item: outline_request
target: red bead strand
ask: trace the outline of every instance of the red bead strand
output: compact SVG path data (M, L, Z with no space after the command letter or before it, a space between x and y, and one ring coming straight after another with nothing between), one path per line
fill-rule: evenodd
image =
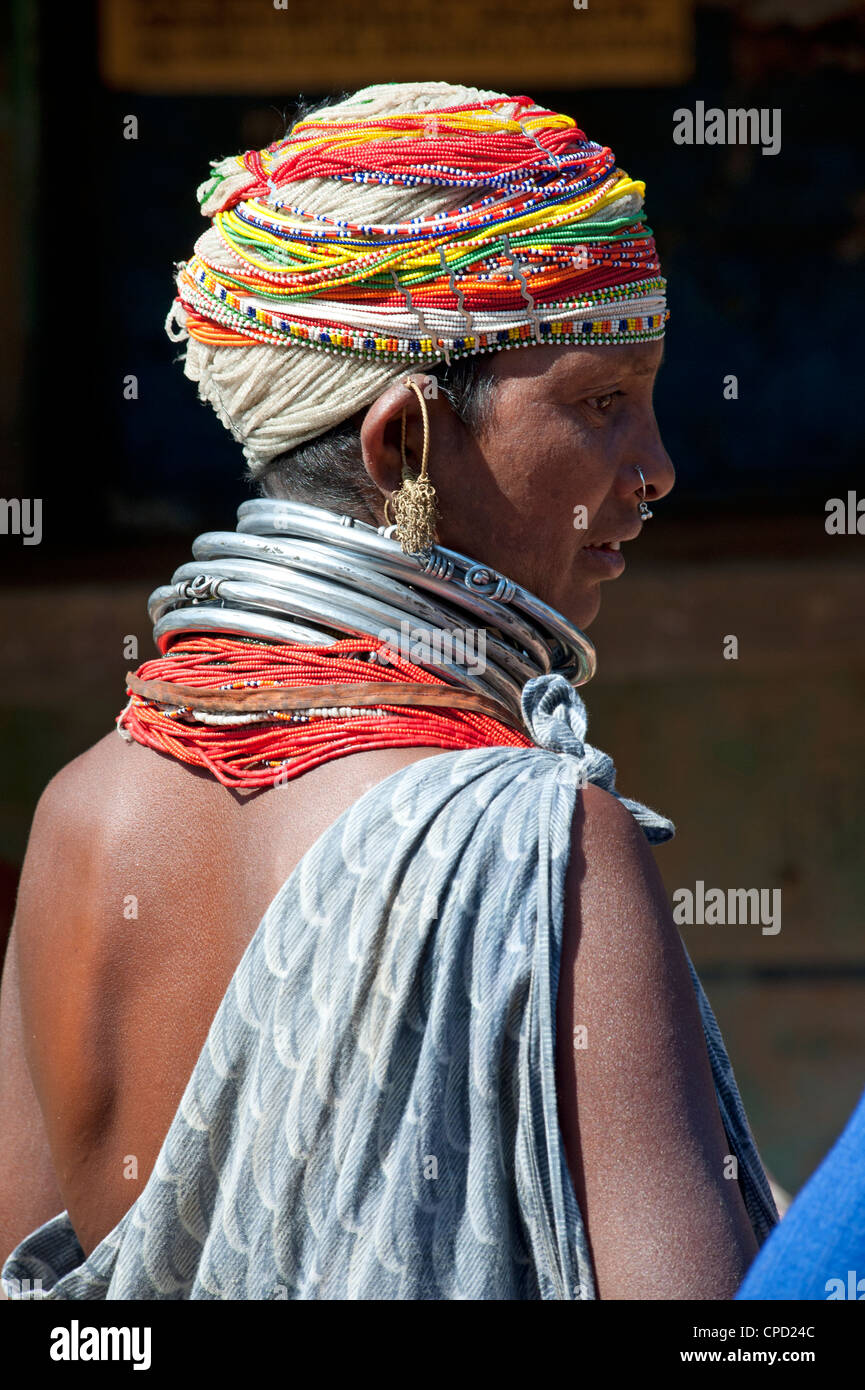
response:
M295 779L310 769L354 752L385 748L431 746L452 750L498 746L531 747L528 736L489 716L465 710L376 705L387 714L313 715L307 717L272 711L264 721L215 725L194 721L186 707L168 709L142 696L130 694L129 703L116 722L135 741L194 766L206 768L226 787L258 789ZM135 674L143 681L158 680L207 691L276 687L328 686L333 683L405 680L442 687L447 683L368 638L344 639L326 648L289 644L273 645L220 637L198 637L178 641L165 656L144 663Z

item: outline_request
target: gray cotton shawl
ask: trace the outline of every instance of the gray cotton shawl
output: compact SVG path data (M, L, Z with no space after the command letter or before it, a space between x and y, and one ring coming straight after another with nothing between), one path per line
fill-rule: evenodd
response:
M579 694L560 676L541 676L526 684L522 708L536 746L448 752L402 769L364 794L309 850L269 906L228 987L148 1183L117 1226L86 1259L65 1212L26 1237L4 1266L9 1296L57 1299L365 1299L572 1300L596 1297L590 1254L558 1127L554 1071L555 1011L571 823L580 786L593 782L620 798L653 844L673 835L671 822L616 792L613 762L584 742L587 715ZM755 1235L761 1243L778 1219L714 1016L691 966L722 1119Z

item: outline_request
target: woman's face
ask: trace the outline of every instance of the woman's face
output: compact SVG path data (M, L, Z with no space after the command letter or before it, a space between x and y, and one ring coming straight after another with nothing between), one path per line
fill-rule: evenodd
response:
M438 533L441 544L484 561L535 594L583 629L598 615L601 582L618 577L625 568L625 550L598 549L606 543L633 541L642 529L637 509L643 490L637 467L643 472L648 500L662 498L674 485L674 469L660 439L652 403L653 386L663 353L661 341L617 347L534 347L497 353L493 365L496 386L482 427L475 436L463 428L441 400L432 404L429 474L436 488L440 514Z

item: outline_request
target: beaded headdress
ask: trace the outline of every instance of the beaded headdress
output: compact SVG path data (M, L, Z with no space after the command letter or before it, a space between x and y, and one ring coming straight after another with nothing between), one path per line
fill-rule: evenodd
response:
M173 339L187 338L186 371L242 443L253 474L279 453L321 433L367 404L405 370L482 352L539 344L623 344L659 338L666 328L665 290L651 230L642 220L643 185L616 167L613 151L589 140L570 117L545 110L527 98L428 83L375 86L300 120L283 141L212 164L212 177L197 190L203 213L213 220L177 273L178 293L166 326Z

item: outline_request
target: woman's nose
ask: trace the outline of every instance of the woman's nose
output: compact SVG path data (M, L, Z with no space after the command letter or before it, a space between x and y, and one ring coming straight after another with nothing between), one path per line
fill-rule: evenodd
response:
M653 433L654 437L646 441L645 447L640 448L636 456L632 455L626 468L627 479L624 485L624 491L636 493L639 501L659 500L668 494L675 484L675 470L655 425Z

